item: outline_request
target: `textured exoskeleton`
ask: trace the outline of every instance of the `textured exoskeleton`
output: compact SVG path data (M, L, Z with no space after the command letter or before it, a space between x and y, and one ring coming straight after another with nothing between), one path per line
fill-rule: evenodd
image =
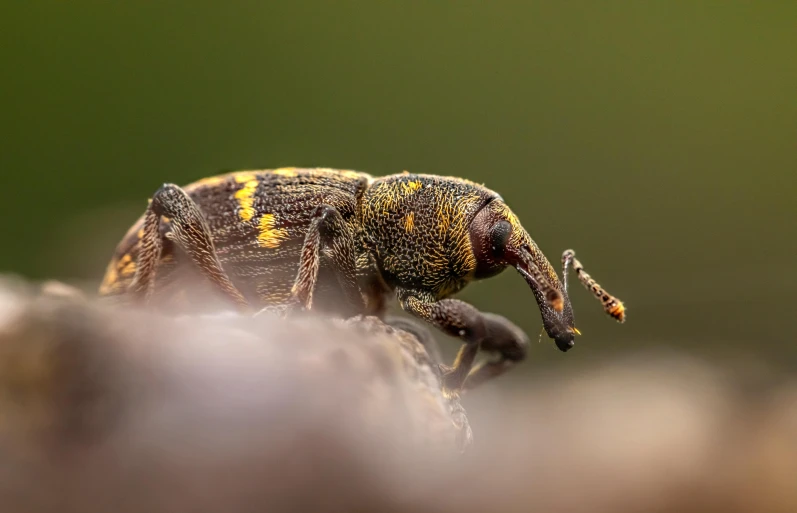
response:
M226 302L248 312L278 306L312 310L343 316L362 314L385 316L386 299L394 294L404 310L464 342L453 367L443 367L446 387L452 391L473 386L508 369L525 356L528 339L522 331L503 317L486 313L450 297L472 281L492 276L512 265L529 283L540 309L545 330L563 352L570 348L577 333L565 284L515 216L497 193L465 179L406 173L377 178L360 172L325 169L282 168L274 170L240 171L201 180L183 188L168 183L155 193L144 216L134 225L118 246L100 289L101 294L185 311L208 303L199 300L188 284L200 283ZM597 285L568 250L563 257L565 268L572 262L582 282L603 300L606 311L619 320L624 318L624 306ZM498 359L472 368L478 348L500 354Z

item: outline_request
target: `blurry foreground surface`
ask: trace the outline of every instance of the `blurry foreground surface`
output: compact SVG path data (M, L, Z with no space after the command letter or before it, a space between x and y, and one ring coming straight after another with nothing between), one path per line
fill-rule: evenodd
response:
M753 369L721 369L675 355L635 356L613 363L531 377L520 389L477 389L463 400L474 425L474 444L462 455L455 448L461 432L456 409L440 395L422 357L398 342L403 335L315 319L299 324L261 318L249 321L171 320L140 312L112 312L88 304L33 297L8 281L0 291L0 512L209 511L384 511L477 512L494 511L605 512L792 512L797 510L797 384L792 379L767 377Z

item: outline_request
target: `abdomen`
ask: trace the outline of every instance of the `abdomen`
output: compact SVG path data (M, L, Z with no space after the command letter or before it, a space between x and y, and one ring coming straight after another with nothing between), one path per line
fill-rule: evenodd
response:
M314 210L320 204L333 205L352 226L357 223L357 200L371 177L362 173L324 169L306 169L285 168L276 170L240 171L203 179L183 188L202 211L209 228L219 260L232 281L252 305L260 306L280 304L288 298L298 268L301 248ZM164 244L155 284L154 298L177 303L190 285L203 284L203 280L186 256L166 236L171 229L169 219L161 222ZM118 246L100 287L100 294L104 296L124 296L135 276L142 217L128 232Z

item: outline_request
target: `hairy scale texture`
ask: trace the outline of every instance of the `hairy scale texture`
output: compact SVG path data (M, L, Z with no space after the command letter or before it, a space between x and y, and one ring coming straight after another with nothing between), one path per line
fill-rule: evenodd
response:
M477 210L499 195L486 188L463 179L405 173L376 179L365 173L327 169L286 168L274 170L239 171L205 179L183 187L204 215L219 261L233 283L250 303L262 307L279 305L288 300L298 270L302 247L315 207L324 204L337 209L354 238L358 280L372 310L384 300L379 296L398 286L441 299L458 291L472 279L476 264L469 239L468 226ZM172 241L172 223L167 218L160 228L165 237L156 282L157 297L186 309L191 298L185 293L184 283L196 278L187 259ZM125 295L135 276L144 219L143 216L128 232L118 246L100 287L101 296ZM333 272L322 263L322 277L319 281L319 294L329 307L335 303Z

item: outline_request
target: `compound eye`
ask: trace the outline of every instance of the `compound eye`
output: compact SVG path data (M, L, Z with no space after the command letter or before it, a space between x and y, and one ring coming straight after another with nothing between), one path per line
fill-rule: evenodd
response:
M491 250L494 256L499 257L504 254L512 232L512 227L510 223L504 220L501 220L494 224L490 230L490 240Z

